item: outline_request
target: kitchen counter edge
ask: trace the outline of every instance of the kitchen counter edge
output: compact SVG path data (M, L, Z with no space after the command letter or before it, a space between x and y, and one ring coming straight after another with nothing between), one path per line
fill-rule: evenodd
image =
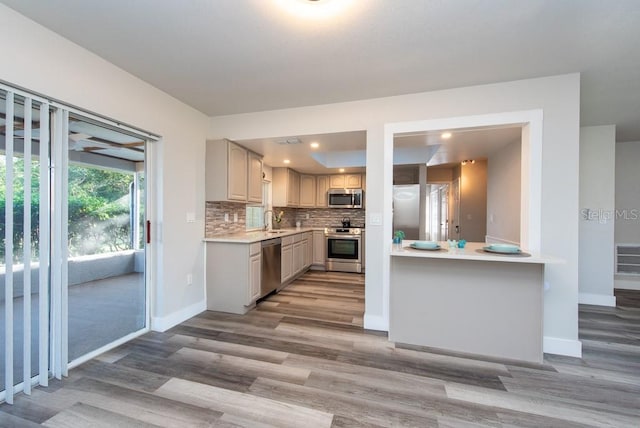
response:
M405 257L443 259L469 260L495 262L523 263L536 264L548 264L565 263L565 261L555 257L529 252L530 256L526 257L482 252L477 252L487 245L486 243L472 242L468 242L464 249L454 249L447 251L431 251L414 249L408 246L415 241L409 240L403 240L403 246L402 250L397 250L392 247L391 256L398 257ZM447 242L439 242L441 248L447 249Z
M324 231L324 228L314 227L302 227L300 228L295 228L279 229L281 233L270 233L263 231L251 231L220 235L203 239L204 242L217 243L236 243L243 244L259 242L266 240L288 236L306 232L319 231Z

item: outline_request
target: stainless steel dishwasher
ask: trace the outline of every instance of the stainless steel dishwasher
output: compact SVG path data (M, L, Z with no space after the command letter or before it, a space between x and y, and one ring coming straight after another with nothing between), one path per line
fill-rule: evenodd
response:
M261 287L260 298L277 289L281 283L281 238L275 238L263 241L262 240L261 279Z

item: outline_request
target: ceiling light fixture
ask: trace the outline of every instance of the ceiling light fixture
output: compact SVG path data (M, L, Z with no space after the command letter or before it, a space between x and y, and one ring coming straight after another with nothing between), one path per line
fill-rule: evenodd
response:
M463 165L464 165L468 164L466 163L475 164L475 160L471 159L469 160L464 160L460 163Z
M441 134L441 138L443 139L447 139L451 138L452 134L451 132L444 132Z
M310 147L314 149L317 149L319 147L319 143L315 142L311 142L313 143L310 143Z
M345 12L354 2L354 0L271 0L284 11L297 18L316 20L328 19Z

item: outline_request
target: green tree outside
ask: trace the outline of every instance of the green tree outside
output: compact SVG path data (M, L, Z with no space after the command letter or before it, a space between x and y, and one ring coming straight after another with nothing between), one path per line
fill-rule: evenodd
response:
M131 173L119 172L70 164L69 171L69 194L68 203L69 225L69 255L74 256L119 251L131 248L130 237L129 190L135 176ZM21 263L24 244L23 228L24 198L24 158L14 157L14 249L13 262ZM39 164L37 160L32 163L31 229L32 257L37 260L39 233L38 227L39 219ZM0 154L0 264L5 265L5 233L6 177L6 157Z

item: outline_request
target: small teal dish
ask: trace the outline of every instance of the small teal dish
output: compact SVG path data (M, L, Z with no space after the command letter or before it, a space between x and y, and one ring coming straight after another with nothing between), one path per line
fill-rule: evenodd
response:
M483 248L485 251L504 254L516 254L521 252L521 250L518 246L514 245L504 244L492 244Z
M439 244L437 242L433 241L416 241L409 245L411 246L411 247L416 249L431 250L435 250L440 248Z

